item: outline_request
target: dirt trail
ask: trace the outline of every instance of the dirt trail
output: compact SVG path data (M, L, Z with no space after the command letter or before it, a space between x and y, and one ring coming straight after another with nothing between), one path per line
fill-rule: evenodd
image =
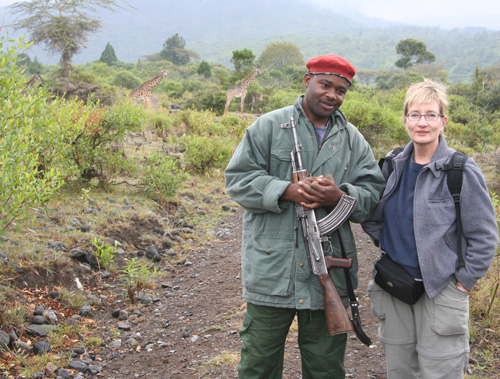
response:
M191 264L175 268L164 284L165 289L159 295L159 301L146 305L137 305L128 312L139 315L128 320L132 328L128 331L121 331L119 336L111 332L117 322L110 317L101 320L104 328L108 328L107 347L99 356L104 369L102 375L107 378L167 378L171 379L190 378L237 378L237 365L240 347L240 340L237 332L242 322L245 305L242 300L240 258L242 210L237 208L225 225L220 225L216 233L217 239L212 243L195 252L189 259ZM360 299L360 310L365 332L372 338L373 346L367 347L357 340L353 332L349 337L346 361L346 378L384 378L384 357L377 335L377 324L372 315L366 295L366 288L377 250L358 225L354 225L360 260L360 283L357 293ZM284 374L283 378L300 379L300 357L295 330L291 330L287 342Z

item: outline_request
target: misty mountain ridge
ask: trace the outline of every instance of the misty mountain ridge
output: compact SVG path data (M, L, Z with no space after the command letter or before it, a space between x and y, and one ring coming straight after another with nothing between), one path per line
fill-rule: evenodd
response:
M452 80L468 80L476 67L486 67L500 63L500 32L477 28L467 28L448 30L439 28L410 26L367 17L353 11L343 14L316 5L307 0L258 0L238 2L231 0L185 0L181 2L170 0L159 1L129 0L130 4L136 9L120 9L115 12L104 11L98 14L105 25L100 32L92 36L86 49L74 57L73 63L82 64L98 60L107 43L112 44L119 61L135 63L144 56L160 52L166 40L177 33L186 40L186 48L197 52L202 60L232 67L230 60L234 50L250 49L257 57L268 44L278 41L292 42L300 48L306 60L320 54L333 53L341 55L349 60L359 69L374 70L395 68L394 63L398 58L394 48L401 39L414 38L424 41L430 51L436 55L436 63L444 65ZM32 47L28 53L32 58L36 57L41 63L54 64L59 61L59 56L49 56L39 47ZM5 24L12 22L12 15L7 15Z

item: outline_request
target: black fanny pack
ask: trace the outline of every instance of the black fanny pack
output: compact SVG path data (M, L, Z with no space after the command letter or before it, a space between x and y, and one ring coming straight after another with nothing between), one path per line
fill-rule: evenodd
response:
M383 254L381 258L376 262L375 267L376 272L374 281L382 288L391 295L404 302L411 305L415 304L417 301L425 291L423 283L424 282L415 280L403 267L391 259L388 254Z

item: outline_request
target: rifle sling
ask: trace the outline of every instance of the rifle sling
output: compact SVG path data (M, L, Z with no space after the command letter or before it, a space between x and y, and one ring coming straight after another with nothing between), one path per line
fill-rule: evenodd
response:
M356 335L361 342L367 346L370 346L372 343L371 339L365 333L362 328L361 320L359 312L359 308L358 303L353 287L349 269L344 269L344 271L350 304L354 329ZM338 238L340 243L341 251L342 258L347 258L341 236L339 231L337 231Z

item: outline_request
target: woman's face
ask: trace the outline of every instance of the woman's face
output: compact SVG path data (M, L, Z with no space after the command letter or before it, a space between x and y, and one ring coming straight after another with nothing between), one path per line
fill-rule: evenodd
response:
M433 145L437 146L439 143L439 136L444 130L447 121L447 117L441 114L438 102L435 101L430 103L416 104L410 104L408 111L404 118L406 129L412 141L417 145ZM435 121L431 119L435 117Z

